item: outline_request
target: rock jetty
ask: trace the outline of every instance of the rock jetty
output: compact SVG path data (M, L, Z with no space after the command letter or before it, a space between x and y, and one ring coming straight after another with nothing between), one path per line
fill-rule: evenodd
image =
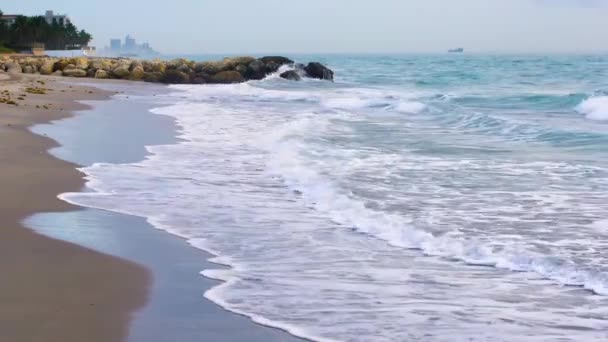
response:
M334 74L331 70L319 63L313 62L306 65L294 63L291 59L280 56L268 56L260 58L248 57L232 57L217 61L211 61L197 62L185 59L176 59L168 61L160 60L145 60L118 58L91 58L83 57L69 58L9 56L0 56L0 72L33 74L88 78L109 79L121 79L170 84L220 84L239 83L251 80L260 80L273 73L277 72L282 66L290 66L289 70L283 72L280 76L289 80L298 81L305 77L333 81Z

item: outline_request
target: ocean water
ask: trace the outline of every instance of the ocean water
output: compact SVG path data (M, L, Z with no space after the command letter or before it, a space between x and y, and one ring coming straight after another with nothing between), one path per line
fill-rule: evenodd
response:
M215 262L231 266L229 270L202 270L201 275L226 281L203 294L226 309L248 316L259 323L284 329L295 335L319 341L608 341L608 57L598 56L297 56L298 61L319 60L336 70L336 83L312 80L290 83L273 75L264 80L234 85L172 85L170 94L156 97L134 96L123 100L158 103L153 113L174 116L181 128L179 144L148 147L151 157L135 164L97 164L83 169L94 192L63 194L62 198L73 203L146 217L155 227L186 238L191 245L214 253Z

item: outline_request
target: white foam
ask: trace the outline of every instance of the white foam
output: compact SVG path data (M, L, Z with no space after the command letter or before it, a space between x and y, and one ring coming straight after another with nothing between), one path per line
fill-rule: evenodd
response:
M308 331L299 326L278 321L271 320L259 315L253 314L253 313L238 309L225 300L227 296L225 291L230 291L230 287L235 285L238 281L238 278L225 271L217 270L208 270L201 272L202 275L212 279L223 281L224 283L206 291L204 295L209 300L234 313L251 318L252 321L262 325L279 329L286 331L295 336L313 341L324 342L337 342L341 340L338 340L324 337L312 334Z
M368 123L365 114L386 111L413 113L423 111L425 105L403 94L385 94L375 89L263 89L254 83L223 86L176 86L175 104L152 111L175 117L182 129L180 144L148 147L151 155L142 162L125 165L98 164L83 169L93 193L63 194L61 198L83 205L147 217L154 226L187 239L189 244L218 256L212 261L232 267L228 270L203 270L203 275L226 282L206 292L205 296L230 311L251 317L255 322L284 329L298 336L321 341L344 340L425 340L448 341L462 337L494 337L497 330L507 340L538 333L532 323L529 327L500 321L505 315L516 321L534 319L538 325L549 326L565 318L544 309L547 299L567 292L523 277L508 276L489 267L481 271L464 263L535 273L562 283L583 286L600 294L607 294L605 274L595 269L593 260L580 260L552 248L552 244L541 237L505 227L494 230L491 224L519 224L536 210L555 214L571 209L584 214L585 193L568 188L562 193L554 189L571 185L568 179L600 171L584 166L535 161L529 163L420 156L407 150L409 144L399 144L400 150L390 153L369 144L359 148L344 142L357 137L357 127ZM494 299L494 295L531 293L517 305L523 310L511 310L513 305ZM596 319L568 316L568 324L602 326ZM472 184L478 187L488 183L492 179L492 191L477 190L474 194L458 191ZM531 188L499 191L503 181L516 188L529 184ZM472 305L485 308L483 314L470 311ZM533 233L541 234L543 226L537 224ZM443 328L433 329L438 316ZM403 114L394 119L403 127ZM527 223L544 220L532 216ZM601 250L601 241L592 245ZM489 323L497 329L486 330Z
M399 102L395 107L396 111L402 112L405 113L418 113L422 111L426 108L426 104L419 102Z
M287 71L294 70L294 67L290 65L282 65L277 71L267 76L266 76L265 80L284 80L279 76L283 73ZM286 82L288 81L286 80L285 80Z
M575 108L577 111L583 114L585 114L588 119L595 120L608 120L608 96L599 96L595 97L592 97L585 100Z
M457 259L470 264L490 266L521 272L533 272L565 285L581 286L601 295L608 295L608 275L592 269L587 269L572 262L558 257L549 257L529 252L522 248L511 246L507 249L493 250L490 246L474 240L459 238L453 238L448 235L440 237L416 228L413 221L400 216L367 208L364 202L353 199L349 195L338 190L331 181L309 167L310 163L299 158L304 152L297 149L310 147L282 141L277 147L276 158L271 165L277 174L281 175L290 187L302 193L308 204L317 210L325 213L334 221L342 225L355 228L359 231L384 240L397 247L419 249L428 255Z
M608 236L608 219L601 219L595 221L588 226L598 233L603 234L607 234Z
M322 100L322 104L329 108L344 110L357 111L375 109L379 109L404 113L419 113L424 110L427 106L423 103L416 101L411 101L407 100L402 96L395 95L391 96L376 94L372 92L371 94L351 94L351 96L344 96L341 94L337 94L333 96L327 96Z
M324 101L325 105L331 108L344 109L361 109L372 106L372 105L380 103L380 101L371 99L365 99L354 97L350 98L331 98Z

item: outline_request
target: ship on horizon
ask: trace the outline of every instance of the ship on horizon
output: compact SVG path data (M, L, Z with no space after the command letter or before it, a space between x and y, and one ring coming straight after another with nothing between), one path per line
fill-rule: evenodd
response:
M464 52L464 48L456 48L454 49L450 49L449 48L448 53L462 53Z

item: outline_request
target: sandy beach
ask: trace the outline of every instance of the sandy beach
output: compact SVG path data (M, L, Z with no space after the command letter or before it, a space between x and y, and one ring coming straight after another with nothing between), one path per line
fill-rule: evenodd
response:
M10 78L4 73L0 82L1 97L11 97L18 105L0 104L0 159L3 167L0 173L0 225L3 237L0 241L0 267L3 271L0 287L0 341L122 341L127 334L131 314L145 303L150 276L146 269L129 262L69 243L42 236L23 226L20 221L36 212L60 212L78 209L56 198L59 193L79 190L84 184L82 177L73 164L56 159L46 152L57 144L50 139L33 134L28 130L29 126L67 117L74 111L86 109L86 106L75 101L107 98L110 93L86 87L57 82L50 77L20 76ZM25 91L26 87L46 89L44 94L33 94Z
M145 219L113 212L70 205L56 197L60 193L86 191L84 176L77 168L98 163L131 163L144 159L148 154L145 146L176 143L177 126L171 117L149 113L153 105L128 101L130 96L166 93L166 87L123 81L101 80L83 80L29 75L9 76L2 74L0 98L15 99L18 105L0 104L0 158L5 166L0 173L0 218L4 236L1 242L2 265L8 280L0 284L0 299L4 304L0 310L0 341L197 341L206 340L239 341L300 341L286 332L256 324L247 317L231 313L203 297L203 292L222 283L199 275L201 270L221 267L206 261L212 255L188 245L184 239L172 236L151 226ZM44 94L34 94L26 92L26 88L44 89Z
M140 0L120 3L27 0L0 3L0 263L0 342L382 342L405 341L444 342L608 342L608 46L604 43L608 25L608 0L428 1L343 2L315 0L285 4L275 1L186 1L159 7Z

